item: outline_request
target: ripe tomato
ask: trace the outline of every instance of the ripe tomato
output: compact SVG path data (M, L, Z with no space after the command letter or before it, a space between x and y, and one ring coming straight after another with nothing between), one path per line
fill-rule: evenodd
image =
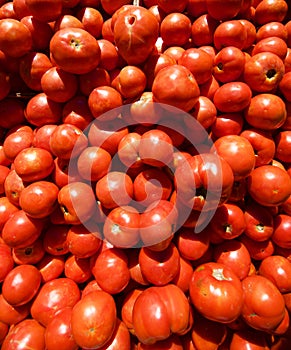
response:
M55 32L50 41L50 51L51 59L55 62L57 66L67 72L75 74L85 74L97 67L101 56L101 51L97 41L88 31L80 28L73 28L69 27L69 28L60 29L59 31Z
M275 285L266 277L259 275L251 275L253 276L248 276L241 282L243 293L244 302L241 310L241 314L245 322L253 328L265 331L270 331L277 327L284 317L285 311L285 304L283 296Z
M235 272L230 268L224 264L213 262L209 262L199 265L194 271L190 283L189 289L191 301L196 309L205 317L213 321L224 323L228 323L237 319L241 313L242 308L244 303L243 298L243 291L241 282Z
M94 291L82 297L73 307L71 318L71 328L73 337L78 345L79 346L85 348L100 348L109 341L115 329L117 318L117 313L115 301L111 295L104 291Z
M270 165L264 165L254 169L248 176L247 181L248 192L255 201L264 206L274 206L279 205L283 203L287 200L291 193L291 179L288 173L284 170L276 166Z
M41 275L38 269L33 265L23 264L15 267L7 274L3 282L2 287L2 294L8 303L14 306L18 306L23 305L27 303L33 299L37 293L41 284Z

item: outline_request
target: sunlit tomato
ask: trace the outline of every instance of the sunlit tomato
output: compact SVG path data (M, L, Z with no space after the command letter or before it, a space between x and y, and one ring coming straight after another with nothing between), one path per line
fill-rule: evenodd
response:
M215 48L219 50L227 46L233 46L242 49L244 46L247 38L247 34L245 26L238 20L233 19L227 21L221 22L216 28L213 35L213 40Z
M232 239L237 237L241 235L244 231L246 226L244 214L243 210L237 205L232 203L225 203L218 207L213 216L209 224L212 230L213 234L219 234L222 238L227 239Z
M169 246L161 251L154 251L146 247L142 247L139 254L139 263L142 275L151 283L157 286L161 286L170 283L177 274L179 270L179 252L176 246L172 243L170 243ZM155 271L155 273L152 272Z
M258 3L258 4L255 9L255 15L254 19L257 24L262 25L273 21L277 21L282 22L287 14L288 8L287 4L284 0L280 0L276 2L276 6L269 6L274 3L271 2L273 1L267 0L263 0Z
M138 339L144 344L154 344L159 341L166 339L173 333L182 333L188 326L190 313L189 310L189 303L184 294L179 288L172 284L161 287L150 287L141 292L137 297L133 306L132 317L133 330ZM179 311L179 317L176 317L178 309ZM172 299L176 301L172 305ZM175 303L179 303L177 309ZM159 310L158 313L154 310Z
M88 282L92 276L91 267L91 262L89 258L79 258L74 255L69 255L66 259L64 269L64 273L65 277L72 279L74 281L79 284Z
M64 216L65 221L70 224L78 224L83 223L90 219L95 212L97 208L95 196L92 187L86 183L80 182L73 182L66 185L59 190L58 195L58 202L60 206ZM86 206L84 206L83 202L86 202Z
M3 147L6 157L12 161L13 161L18 153L22 150L31 146L32 144L33 138L33 134L32 132L23 130L24 131L16 131L9 134L5 139L3 143Z
M124 10L121 9L115 19L113 29L114 41L122 58L130 65L138 65L142 63L146 60L153 50L158 36L159 28L159 24L156 18L151 11L141 6L131 6ZM142 44L147 41L147 45Z
M32 348L36 350L41 350L45 349L45 336L44 338L45 328L39 322L33 319L25 319L17 324L10 330L3 342L1 349L6 350L11 349L15 350L21 348Z
M83 29L79 28L65 28L56 32L50 40L50 51L51 59L55 62L57 66L67 72L75 74L82 74L87 73L97 67L100 59L101 51L97 41L90 33Z
M77 94L63 105L62 114L62 122L74 125L80 129L83 130L92 122L93 118L93 117L88 105L86 96Z
M2 237L5 243L9 246L13 248L22 248L27 246L31 244L36 241L39 237L44 229L45 223L42 219L37 219L29 217L23 210L18 210L7 220L3 227L2 232Z
M0 243L0 259L1 257L0 264L0 280L2 283L8 273L12 270L14 266L14 261L11 252L11 248L7 245L4 243Z
M98 284L102 289L108 293L113 294L119 293L126 288L130 280L130 275L128 267L128 259L125 253L125 251L120 248L116 248L114 247L100 252L95 259L92 264L92 272ZM111 276L110 280L107 276Z
M62 104L58 102L51 100L47 96L44 92L39 92L39 93L30 98L26 106L25 111L25 115L26 121L35 126L39 127L43 126L47 124L57 124L60 122L62 115Z
M72 307L65 307L57 312L53 319L49 323L45 331L45 341L47 350L52 350L58 348L66 350L77 350L78 346L73 338L71 329L71 325Z
M61 256L52 255L47 253L36 265L39 270L41 274L42 279L42 283L44 283L57 278L63 273L64 267L64 257L60 255Z
M130 333L124 322L117 318L114 331L110 339L105 343L103 347L100 348L100 350L126 350L130 348L131 346L131 340Z
M264 165L254 169L249 175L247 179L248 192L255 201L264 206L274 206L282 204L283 202L287 200L291 193L291 179L288 173L284 170L276 166L270 165Z
M15 307L8 303L1 293L0 295L0 322L3 322L8 325L14 325L27 318L30 313L31 303L29 303L19 306L15 306Z
M189 40L191 35L191 20L185 14L181 13L173 12L175 13L170 13L165 16L162 20L160 24L160 36L163 40L163 44L167 47L172 46L182 46L186 44Z
M114 331L117 320L117 313L115 301L109 293L102 291L94 291L84 296L84 297L75 304L72 311L71 320L71 328L73 337L78 345L86 349L101 348L110 339Z
M279 214L274 217L274 231L272 237L271 237L274 243L281 248L287 248L287 249L291 248L291 239L290 235L291 219L289 215L281 214Z
M53 158L50 152L44 149L39 148L35 147L29 147L31 148L26 148L19 152L15 158L13 163L16 173L20 176L22 180L26 182L30 182L44 179L45 178L50 175L54 168L54 163Z
M80 297L80 290L76 282L70 279L65 277L61 277L47 282L42 285L31 306L31 313L32 317L46 327L54 317L55 313L65 307L72 307L79 301Z
M159 71L154 79L152 89L154 101L179 108L187 112L191 110L194 106L198 99L200 92L199 87L196 80L194 76L189 69L181 65L176 64L168 66ZM169 85L173 87L172 89L168 89Z
M174 278L173 277L172 283L179 287L184 293L188 292L189 288L189 282L193 272L193 268L192 264L190 260L184 258L180 255L179 269L178 272Z
M24 55L30 51L32 47L32 38L30 30L22 23L16 19L10 18L0 19L0 33L1 31L0 40L0 48L3 52L9 56L14 57L20 57Z
M250 254L251 258L257 261L260 261L273 254L275 250L275 245L271 239L270 238L266 239L263 241L259 241L249 237L247 235L243 234L242 234L239 239L246 247Z
M14 306L19 306L28 303L37 293L39 289L41 282L41 276L39 270L35 266L31 265L24 264L15 267L7 274L3 282L2 289L2 294L8 303Z
M230 81L224 84L216 90L215 95L214 93L213 101L217 109L224 113L239 112L243 110L248 107L251 101L252 96L252 92L250 88L246 83L237 81L237 82Z
M280 161L282 162L289 163L291 162L290 152L291 132L290 130L286 130L284 131L280 131L275 137L276 150L275 154L275 158Z
M266 277L259 275L251 275L253 276L248 276L241 282L243 290L243 294L244 302L242 307L241 314L245 322L253 328L266 331L270 331L276 327L283 320L285 311L285 304L283 296L275 285Z
M15 212L19 210L19 207L18 207L11 202L7 196L4 196L0 198L0 229L2 230L3 227L5 223L13 214Z
M271 52L277 54L283 61L286 56L287 52L287 44L284 40L279 37L275 36L271 37L264 38L258 41L254 46L252 50L252 55L256 55L257 53L264 52Z
M247 59L245 63L243 76L244 80L249 86L253 91L262 92L270 92L274 90L282 79L285 71L284 63L277 55L271 52L262 52L254 55Z
M35 129L34 132L34 136L33 141L32 143L33 147L42 148L48 150L50 153L50 147L49 143L50 137L52 133L57 126L56 124L46 124L42 126Z
M223 264L228 266L236 273L240 280L244 279L249 273L251 264L251 257L246 247L243 243L238 240L228 240L230 241L225 241L219 244L214 247L213 256L215 261Z
M21 209L25 211L27 215L31 217L38 218L43 218L51 214L56 207L59 189L54 183L47 181L36 181L29 185L24 188L20 195L19 202Z
M243 292L241 282L235 272L230 268L224 264L213 262L208 262L196 267L191 278L189 290L191 301L197 310L205 317L211 320L226 323L236 320L240 315L243 305Z
M213 147L222 158L231 166L234 176L234 180L239 180L248 176L254 168L255 164L255 153L253 148L250 142L246 139L241 136L237 135L227 135L219 138L215 141ZM241 161L239 162L235 161L239 158Z
M45 250L43 246L42 237L41 235L38 239L28 246L27 246L23 248L13 248L12 251L12 256L14 261L17 265L28 264L34 265L38 263L44 256L45 254Z

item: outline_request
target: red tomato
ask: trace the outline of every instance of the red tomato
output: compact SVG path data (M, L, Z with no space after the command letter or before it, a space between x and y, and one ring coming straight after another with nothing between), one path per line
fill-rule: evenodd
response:
M25 187L21 192L19 199L19 204L22 210L24 210L27 215L34 218L43 218L49 215L53 212L56 207L59 189L54 183L47 181L42 180L34 182Z
M255 164L255 153L253 148L250 142L246 139L241 136L237 135L227 135L219 138L215 141L213 147L222 158L231 166L234 176L234 180L239 180L247 177L251 172L254 168ZM237 162L238 157L242 161Z
M191 279L189 289L191 301L196 309L205 317L213 321L224 323L228 323L237 319L241 313L242 308L244 303L242 286L241 282L234 271L226 265L214 262L209 262L198 266L194 271Z
M188 112L193 108L198 99L200 91L199 87L195 78L188 68L177 64L175 65L171 65L165 68L158 72L153 82L152 90L153 94L154 101L171 106L173 106L182 110ZM173 89L167 89L166 86L173 86Z
M77 350L78 346L75 341L72 335L71 325L72 309L71 307L65 307L57 312L53 319L49 323L46 328L45 333L45 342L47 350L52 350L56 348L66 350Z
M129 331L124 322L117 318L115 328L113 333L110 339L106 342L104 346L99 349L101 350L128 350L131 346L131 339Z
M213 254L214 261L228 266L236 273L240 280L244 279L248 275L250 271L251 265L251 257L249 252L246 246L241 242L237 240L230 240L228 241L224 241L214 247Z
M25 4L27 7L29 12L39 20L44 22L48 22L56 20L58 18L62 11L62 7L63 3L61 0L57 0L52 4L51 5L49 1L45 0L40 1L36 0L25 0Z
M169 246L161 251L154 251L146 247L142 247L139 254L139 263L142 275L146 278L147 281L157 286L165 285L171 282L177 274L180 266L179 251L173 243L170 243Z
M168 47L171 46L182 46L188 43L191 35L191 20L185 14L181 13L173 12L175 13L170 13L165 16L162 20L160 24L160 36L163 40L163 44Z
M9 134L5 139L3 143L3 149L5 154L7 158L13 161L18 153L23 150L23 149L28 148L32 145L33 139L33 133L30 132L32 131L28 131L22 130L24 131L16 131Z
M27 318L30 313L31 303L29 303L19 306L15 306L15 307L9 304L3 296L4 295L0 294L0 322L2 322L8 325L14 325Z
M41 274L43 284L44 283L57 278L60 277L63 272L64 268L64 257L62 256L57 256L46 253L43 258L37 263L37 267Z
M264 165L254 169L249 175L247 179L248 192L255 201L264 206L274 206L279 205L283 203L287 200L291 193L291 179L288 173L284 170L276 166L268 165Z
M258 332L251 329L245 329L243 330L239 330L233 333L232 340L231 338L230 345L230 350L265 350L269 349L269 348L266 335L263 333L258 333Z
M34 265L38 263L44 256L45 254L45 250L43 245L42 236L40 236L37 240L30 245L23 248L13 248L12 250L12 254L14 262L18 265L26 264L30 264Z
M61 278L54 279L47 282L42 285L31 306L31 313L32 317L46 327L54 317L55 313L65 307L73 307L79 300L81 295L80 290L77 284L72 280L68 278L64 277L59 277Z
M51 174L54 168L54 163L52 155L47 150L40 148L34 147L26 148L19 152L15 158L13 163L16 173L20 176L23 181L27 182L31 182L44 179Z
M287 249L291 248L291 238L290 233L291 221L291 217L288 215L283 214L279 214L274 217L274 230L273 234L271 238L276 245L282 248L287 248Z
M3 282L2 287L2 294L8 303L14 306L18 306L26 304L34 298L38 291L41 283L41 275L38 269L33 265L24 264L15 267L7 274Z
M127 286L130 280L130 275L128 265L128 259L125 251L120 248L116 248L115 247L101 251L93 261L92 266L92 272L98 284L102 289L108 293L113 294L119 293L124 290ZM111 276L110 280L107 276Z
M11 252L11 248L7 245L4 243L0 243L0 281L3 282L3 281L9 272L13 269L14 265L14 261Z
M266 277L258 275L254 275L248 276L242 281L243 294L244 302L242 306L241 314L245 322L253 328L264 331L271 331L278 326L281 321L283 320L285 311L285 304L283 296L275 285Z
M103 230L104 238L109 242L116 247L123 248L130 248L136 246L140 240L139 229L140 215L137 209L131 206L120 206L112 209L106 218L104 223Z
M115 301L112 296L104 291L94 291L81 298L73 307L71 318L71 328L73 337L79 347L88 348L100 348L106 344L111 338L115 329L117 320L117 313Z
M159 28L159 24L155 16L146 8L139 6L131 6L124 10L119 12L115 19L113 29L114 41L122 58L130 65L138 65L144 62L151 53L154 48L158 36ZM146 41L147 45L142 44Z
M36 350L45 350L45 336L44 338L45 328L39 322L33 319L25 319L13 327L9 332L3 342L1 349L6 350L16 350L20 348L32 348Z
M224 47L229 46L233 46L242 49L245 45L247 38L247 32L245 27L239 20L235 19L225 21L221 22L216 28L213 35L213 40L214 46L218 51Z
M19 210L19 207L18 207L11 202L7 196L4 196L0 198L0 229L2 230L5 223L13 214L14 213Z
M222 1L208 0L206 0L207 11L212 17L217 19L218 20L228 20L234 18L239 12L241 8L242 4L242 0L234 0L230 1L227 7L228 8L224 8L224 4L226 4Z
M82 74L87 73L97 67L100 59L101 51L97 41L90 33L83 29L79 28L72 28L65 28L58 31L54 34L50 41L50 51L51 59L55 62L57 66L67 72L75 74Z

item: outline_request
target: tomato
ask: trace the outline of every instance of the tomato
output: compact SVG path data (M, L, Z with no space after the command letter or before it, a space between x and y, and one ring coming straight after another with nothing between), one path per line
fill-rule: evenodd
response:
M20 57L24 55L30 51L32 47L32 38L30 30L22 23L16 19L9 18L5 18L0 20L0 33L1 31L0 40L0 48L3 52L9 56L14 57Z
M132 199L133 195L133 183L130 177L125 173L118 171L110 171L97 181L95 188L95 192L97 196L97 198L105 208L112 209L121 206L128 205Z
M71 318L71 328L73 337L78 345L79 346L85 348L100 348L109 341L113 334L117 320L117 312L115 302L112 296L108 293L104 291L94 291L81 298L73 307Z
M25 4L27 7L29 12L39 20L44 22L48 22L56 20L59 16L61 14L63 1L59 0L56 0L52 6L50 6L50 2L45 0L40 1L36 0L25 0Z
M221 263L228 266L236 273L240 280L244 279L248 275L250 271L251 265L251 257L249 252L247 248L243 243L238 240L230 240L228 241L224 241L215 246L213 252L213 257L215 262Z
M71 224L77 224L84 223L90 219L97 209L95 196L92 187L86 183L80 182L73 182L66 185L59 190L58 195L58 202L63 213L66 223ZM79 200L83 197L86 202L86 206L83 205L84 202Z
M241 313L242 308L244 303L243 298L243 291L241 282L234 271L224 264L213 262L209 262L200 265L195 269L191 278L189 290L191 301L196 309L205 317L210 320L225 323L231 322L237 319Z
M19 208L11 202L7 196L2 196L0 199L0 214L1 212L0 219L0 229L2 230L5 223L13 214L14 213L19 210Z
M235 204L229 203L224 203L217 208L209 224L213 234L216 234L220 236L224 239L233 239L240 236L245 230L246 224L243 210L239 206Z
M158 72L153 82L152 89L154 101L157 102L168 105L173 106L182 110L188 112L193 108L198 99L200 93L200 89L194 76L189 69L183 66L177 64L175 65L171 65L165 68ZM168 85L173 87L171 89L167 89ZM177 85L176 82L180 82Z
M219 138L215 141L213 147L221 157L225 159L231 167L234 175L234 180L239 180L247 177L251 173L254 168L255 164L255 153L253 148L250 142L246 139L241 136L237 135L227 135ZM241 158L241 162L236 162L237 157Z
M65 277L72 279L74 281L79 284L84 283L89 281L92 276L91 267L91 262L89 258L79 258L74 255L69 255L66 259L64 269L64 273Z
M271 0L262 0L256 7L254 19L256 23L260 25L265 24L269 22L276 21L282 22L284 19L287 13L288 7L286 2L281 0L277 2L276 1L276 6L271 6L269 5L273 3L269 1Z
M252 51L252 55L254 55L261 52L272 52L278 55L283 61L286 56L287 52L287 44L284 40L279 37L275 36L271 37L264 38L258 41L257 42L254 46Z
M244 68L243 77L244 80L249 86L253 91L262 92L272 92L279 84L283 77L285 70L284 64L282 60L275 53L269 52L262 52L253 55L248 59L246 60Z
M36 181L29 185L24 188L21 192L19 199L19 204L22 210L24 210L27 215L34 218L43 218L51 214L55 208L57 203L58 194L59 190L57 186L51 182L47 181Z
M242 4L242 0L231 0L227 9L223 9L224 2L222 1L206 0L207 11L212 17L217 19L218 20L228 20L233 18L238 14L240 9L241 9Z
M126 350L130 348L131 344L131 339L129 331L124 322L117 318L115 328L113 333L110 339L106 342L104 346L99 349L103 350Z
M131 206L120 206L111 210L106 218L104 223L103 230L104 238L109 242L116 247L123 248L130 248L136 246L140 240L139 229L140 215L137 209Z
M291 180L289 174L284 170L276 166L268 165L264 165L254 169L249 175L247 179L248 192L255 201L264 206L274 206L279 205L283 203L287 200L291 193Z
M100 252L97 256L93 261L92 266L92 272L99 286L106 292L111 294L115 294L119 293L125 289L130 281L130 275L128 265L128 260L127 256L124 251L120 248L113 247ZM110 274L111 278L107 279Z
M188 16L182 13L173 12L175 13L170 13L165 16L162 20L160 24L160 36L163 40L163 44L168 47L176 45L177 46L182 46L188 43L191 35L191 21Z
M146 8L138 6L132 6L118 13L114 22L113 31L115 45L117 46L118 51L124 60L130 65L138 65L142 63L146 60L153 50L158 37L159 27L159 23L153 14ZM142 44L147 41L147 46Z
M248 349L255 350L265 350L269 349L267 338L264 333L258 333L258 332L251 329L245 329L243 330L239 330L233 333L232 340L231 338L230 345L230 350L244 350Z
M72 307L79 301L80 297L80 290L76 282L68 278L64 277L62 277L55 279L51 280L43 284L40 289L33 301L30 309L32 317L46 327L54 317L55 313L65 307Z
M45 250L43 246L42 237L41 235L39 238L30 245L23 248L12 248L12 256L14 261L17 265L30 264L34 265L38 263L44 256L45 254Z
M62 116L62 122L65 123L74 125L83 131L92 121L93 117L88 105L86 96L77 94L63 105Z
M72 307L65 307L57 312L55 316L47 326L45 330L45 339L46 347L48 350L52 349L61 348L65 350L77 350L78 346L73 338L71 329L71 325Z
M251 275L253 276L248 276L241 282L243 290L244 303L242 307L241 314L246 323L252 327L259 330L270 331L276 327L283 320L285 311L285 304L283 296L275 285L266 277L259 275Z
M7 245L4 243L0 243L0 255L1 259L0 270L0 281L3 282L3 281L9 272L13 269L14 265L14 261L11 252L11 248Z
M29 303L19 306L15 306L15 307L9 304L3 296L4 295L0 294L0 322L2 322L8 325L13 325L18 323L26 319L30 313L31 303Z
M45 328L37 321L33 319L27 319L20 322L11 329L8 333L2 345L1 349L6 350L10 349L15 350L21 348L32 348L36 350L45 350L45 337L44 339Z
M215 95L214 93L213 101L218 110L225 113L239 112L243 110L248 107L251 101L252 96L252 92L250 88L246 83L242 82L235 82L231 81L233 82L228 82L224 84L216 90Z
M52 133L57 126L56 124L45 124L44 126L38 127L34 130L34 136L33 141L32 143L33 147L41 148L45 149L50 152L50 147L49 143L50 137Z
M125 98L136 98L140 96L144 91L146 87L147 82L147 78L143 70L135 66L127 65L121 69L117 77L117 81L116 88L121 94Z
M16 173L20 176L23 181L27 182L31 182L44 179L51 174L54 168L54 162L51 153L44 149L35 147L29 147L31 148L26 148L19 152L15 158L13 163Z
M9 134L5 139L3 145L3 147L6 157L12 161L13 161L18 153L22 150L31 146L32 145L33 137L33 133L30 132L32 131L28 131L22 130L24 131L16 131Z
M14 306L18 306L26 304L34 298L38 291L41 283L41 275L38 269L33 265L24 264L15 267L7 274L3 282L2 287L2 294L8 303Z
M7 220L3 227L2 232L2 238L6 244L10 247L17 248L22 248L26 247L36 241L40 236L45 226L45 222L41 219L37 219L29 217L23 210L18 210Z
M50 41L50 54L52 59L56 64L60 68L67 72L75 74L82 74L87 73L97 67L100 59L101 51L97 41L90 33L83 29L79 28L72 28L65 28L58 31L54 34Z
M44 255L44 256L36 265L40 272L42 280L42 283L44 283L57 278L60 277L63 272L64 268L64 257L60 255L61 256L52 255L48 253Z
M273 234L271 238L275 244L282 248L291 248L291 244L289 231L291 223L291 220L289 215L283 214L279 214L274 217L274 230Z

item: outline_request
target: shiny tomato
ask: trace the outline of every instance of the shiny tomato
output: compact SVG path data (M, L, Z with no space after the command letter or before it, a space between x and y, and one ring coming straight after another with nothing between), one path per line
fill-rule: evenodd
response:
M79 300L81 295L80 290L76 282L70 279L65 277L54 279L47 282L42 285L31 306L31 313L32 317L46 327L54 317L55 313L59 310L65 307L73 307Z
M8 303L14 306L19 306L27 303L33 299L37 293L41 284L41 275L38 269L33 265L23 264L13 268L6 276L3 282L2 287L2 294Z
M255 201L264 206L275 206L283 203L287 200L291 193L291 179L288 173L284 170L276 166L270 165L264 165L254 169L249 175L247 179L248 192Z
M0 322L3 322L8 325L13 325L18 323L26 319L30 313L31 303L29 303L19 306L15 306L15 307L8 303L1 293L0 296Z
M279 325L279 323L283 320L285 311L285 304L284 299L278 288L266 277L259 275L254 275L250 276L247 276L242 282L243 295L244 301L241 312L243 318L247 324L256 329L266 331L270 331Z
M243 293L241 281L234 271L229 267L223 264L214 262L210 262L199 265L194 271L190 283L189 289L191 301L196 309L205 317L213 321L228 323L237 319L241 313L243 305Z
M73 307L71 318L71 328L73 337L79 346L85 348L100 348L109 341L114 331L117 320L117 313L115 301L111 295L104 291L94 291L81 298Z

